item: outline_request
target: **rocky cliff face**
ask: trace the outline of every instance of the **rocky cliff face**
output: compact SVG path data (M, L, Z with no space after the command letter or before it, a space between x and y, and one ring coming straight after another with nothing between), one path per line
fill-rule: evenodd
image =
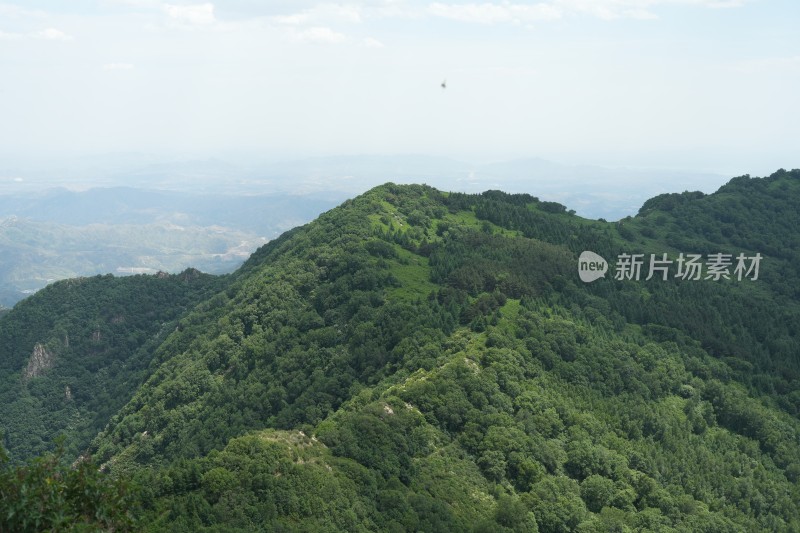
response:
M54 358L53 354L48 351L43 344L37 343L34 347L24 375L26 380L28 379L42 375L45 371L53 366Z

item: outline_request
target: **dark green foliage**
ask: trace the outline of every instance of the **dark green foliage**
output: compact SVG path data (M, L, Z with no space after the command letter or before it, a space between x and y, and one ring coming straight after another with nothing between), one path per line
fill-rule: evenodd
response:
M71 468L62 464L63 448L59 447L54 453L32 459L23 465L15 466L11 464L5 451L0 444L0 531L16 532L41 531L74 532L135 531L135 516L139 500L137 491L126 481L112 478L99 471L94 463L85 459L78 460Z
M417 411L403 407L402 402L394 402L394 408L389 404L372 404L355 413L346 413L322 424L317 429L318 436L336 455L353 459L359 463L379 473L386 479L395 477L408 483L413 473L412 459L416 456L425 451L428 445L425 432L421 430L424 419Z
M5 436L4 444L15 461L50 450L55 437L63 432L66 437L65 450L74 459L130 398L148 373L153 353L175 327L175 320L218 286L219 279L190 269L179 275L139 276L116 278L110 275L57 282L20 303L0 321L0 426ZM43 369L34 376L26 375L31 357L38 347L48 354L51 367Z
M737 178L715 195L685 194L651 199L637 216L615 223L587 221L531 196L490 191L481 195L445 194L425 186L383 185L264 246L236 273L220 281L220 291L185 313L151 352L144 382L93 441L90 448L108 471L134 477L145 489L141 496L143 523L154 531L800 531L800 477L798 345L797 231L759 211L769 206L792 221L788 206L800 202L797 170L762 180ZM610 275L587 286L576 276L577 256L590 249L610 259L623 252L656 253L760 252L765 256L759 281L617 281ZM730 209L738 206L750 215L744 219Z
M624 286L601 282L592 285L592 291L606 299L630 321L644 325L667 326L671 331L684 333L680 338L698 341L707 352L728 362L735 377L755 393L768 395L785 410L795 416L800 414L800 360L797 356L800 346L800 288L800 231L800 216L797 206L800 201L800 171L779 171L767 178L756 179L745 176L733 179L714 194L690 193L663 195L646 202L639 215L627 225L640 231L646 227L652 229L658 241L634 251L629 244L615 248L609 256L624 251L656 252L723 253L752 255L759 252L763 257L758 282L682 283L648 283L646 299L635 285Z

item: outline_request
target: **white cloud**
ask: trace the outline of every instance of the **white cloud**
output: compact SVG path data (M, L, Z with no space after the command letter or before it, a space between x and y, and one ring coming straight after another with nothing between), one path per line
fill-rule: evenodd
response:
M61 31L55 28L47 28L43 30L35 33L34 36L38 38L49 40L59 40L64 41L71 40L72 37Z
M637 18L642 19L656 17L647 8L659 2L659 0L555 0L554 5L566 12L590 15L605 20L609 20L621 18Z
M371 48L383 48L384 44L380 41L377 39L371 37L367 37L362 40L362 44L366 47Z
M331 17L338 21L353 23L362 23L362 18L361 11L357 6L347 5L340 6L336 5L326 6L326 7L320 11L320 15L327 18Z
M731 68L732 71L748 74L754 74L768 72L773 72L800 71L800 55L796 56L763 58L744 61L734 64Z
M46 16L46 12L39 10L24 9L16 5L4 3L0 3L0 17L7 18L27 18L34 17L41 18Z
M110 63L103 65L103 70L132 70L134 67L134 65L129 63Z
M740 7L751 0L687 0L691 3L699 4L711 8L725 8Z
M122 5L137 8L152 9L161 7L161 2L158 0L105 0L111 4L115 4Z
M271 18L272 21L279 24L292 25L298 25L303 24L308 22L309 17L307 13L295 13L295 14L283 16L276 16Z
M680 5L710 8L731 8L741 6L751 0L553 0L552 5L567 12L588 14L605 20L621 18L637 18L641 19L658 18L652 9L660 6L673 5Z
M313 24L317 25L346 23L349 24L357 24L363 21L361 10L358 6L352 5L344 5L323 3L307 9L288 15L284 15L271 17L272 21L280 24L293 25Z
M710 8L730 8L744 5L748 0L549 0L536 3L489 2L477 3L452 3L436 2L429 5L427 10L430 15L464 22L486 24L515 23L529 23L546 20L558 19L571 14L584 14L607 20L623 18L649 19L658 17L651 9L666 5L681 5Z
M297 32L293 34L293 40L304 43L323 44L338 44L347 40L346 36L327 27L311 27Z
M183 5L164 4L163 8L167 15L176 22L189 25L199 26L211 24L215 22L214 7L212 3L202 3L204 4Z
M562 14L561 10L548 3L530 4L492 3L446 4L437 2L429 5L429 13L436 16L464 22L488 24L503 23L528 23L543 20L550 20L560 18Z
M326 44L340 44L349 40L348 36L338 31L333 30L332 27L359 25L364 21L360 7L354 4L343 4L319 3L308 8L286 15L268 17L266 21L274 27L276 25L285 28L286 34L290 40L299 43ZM368 37L361 40L362 45L375 48L383 46L377 39Z
M37 39L61 41L68 41L73 39L73 37L60 30L51 27L39 31L27 33L5 32L0 31L0 40L6 40Z

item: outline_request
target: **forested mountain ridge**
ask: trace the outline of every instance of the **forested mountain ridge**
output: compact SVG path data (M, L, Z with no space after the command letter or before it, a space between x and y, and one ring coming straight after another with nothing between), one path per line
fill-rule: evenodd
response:
M219 288L221 279L190 269L178 275L138 276L118 278L109 275L67 280L55 283L16 305L0 322L0 425L5 446L17 460L51 449L55 437L62 434L66 437L66 452L74 457L83 450L113 414L126 403L146 375L153 351L175 327L175 321L189 309Z
M145 530L202 531L794 531L800 529L800 441L798 360L798 298L786 285L798 278L798 267L780 246L792 247L799 231L775 219L800 203L800 171L780 172L767 179L736 179L715 194L663 196L647 202L638 216L615 223L581 219L555 203L493 191L481 195L445 194L429 187L384 184L263 246L212 296L181 317L175 330L155 349L146 380L89 448L111 474L136 479L143 488L140 523ZM624 253L762 253L758 280L616 280L613 263L606 277L586 285L577 278L578 254L589 249L610 260ZM747 214L726 223L723 207L732 200ZM776 218L756 214L767 207Z
M710 254L723 252L732 254L763 255L758 281L754 283L725 283L683 284L676 287L655 283L648 288L659 293L659 298L640 299L640 305L633 306L632 294L616 303L617 309L625 309L629 320L671 326L700 341L705 350L731 364L737 380L770 395L786 410L797 417L800 412L800 253L800 172L781 170L766 178L737 177L713 194L691 193L663 195L646 202L637 217L617 223L617 228L627 241L626 250L638 245L659 252L677 251ZM667 292L674 292L679 302L672 303Z

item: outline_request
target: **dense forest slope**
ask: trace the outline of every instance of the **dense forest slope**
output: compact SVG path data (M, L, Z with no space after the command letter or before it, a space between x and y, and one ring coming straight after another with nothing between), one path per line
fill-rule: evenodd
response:
M64 434L68 452L75 457L107 423L110 417L126 404L145 377L155 349L175 327L175 320L219 288L221 279L190 269L178 275L138 276L118 278L109 275L68 280L55 283L20 303L0 321L0 424L4 445L15 458L23 458L52 448L54 437Z
M220 289L187 312L141 357L143 382L88 447L110 475L135 480L141 487L140 527L156 531L800 531L800 367L798 273L800 171L781 171L766 179L737 178L711 196L694 193L659 196L647 202L637 216L614 223L581 219L555 203L494 191L479 195L447 194L425 186L382 185L263 246L236 273L219 281ZM660 273L646 281L650 255L675 259L681 254L731 254L730 276L681 279L674 260L664 280ZM589 284L578 279L578 256L587 249L609 260L608 275ZM615 279L624 254L644 254L641 279ZM759 272L736 278L737 255L761 258ZM4 365L21 376L27 362L3 354ZM0 325L20 315L16 307Z

